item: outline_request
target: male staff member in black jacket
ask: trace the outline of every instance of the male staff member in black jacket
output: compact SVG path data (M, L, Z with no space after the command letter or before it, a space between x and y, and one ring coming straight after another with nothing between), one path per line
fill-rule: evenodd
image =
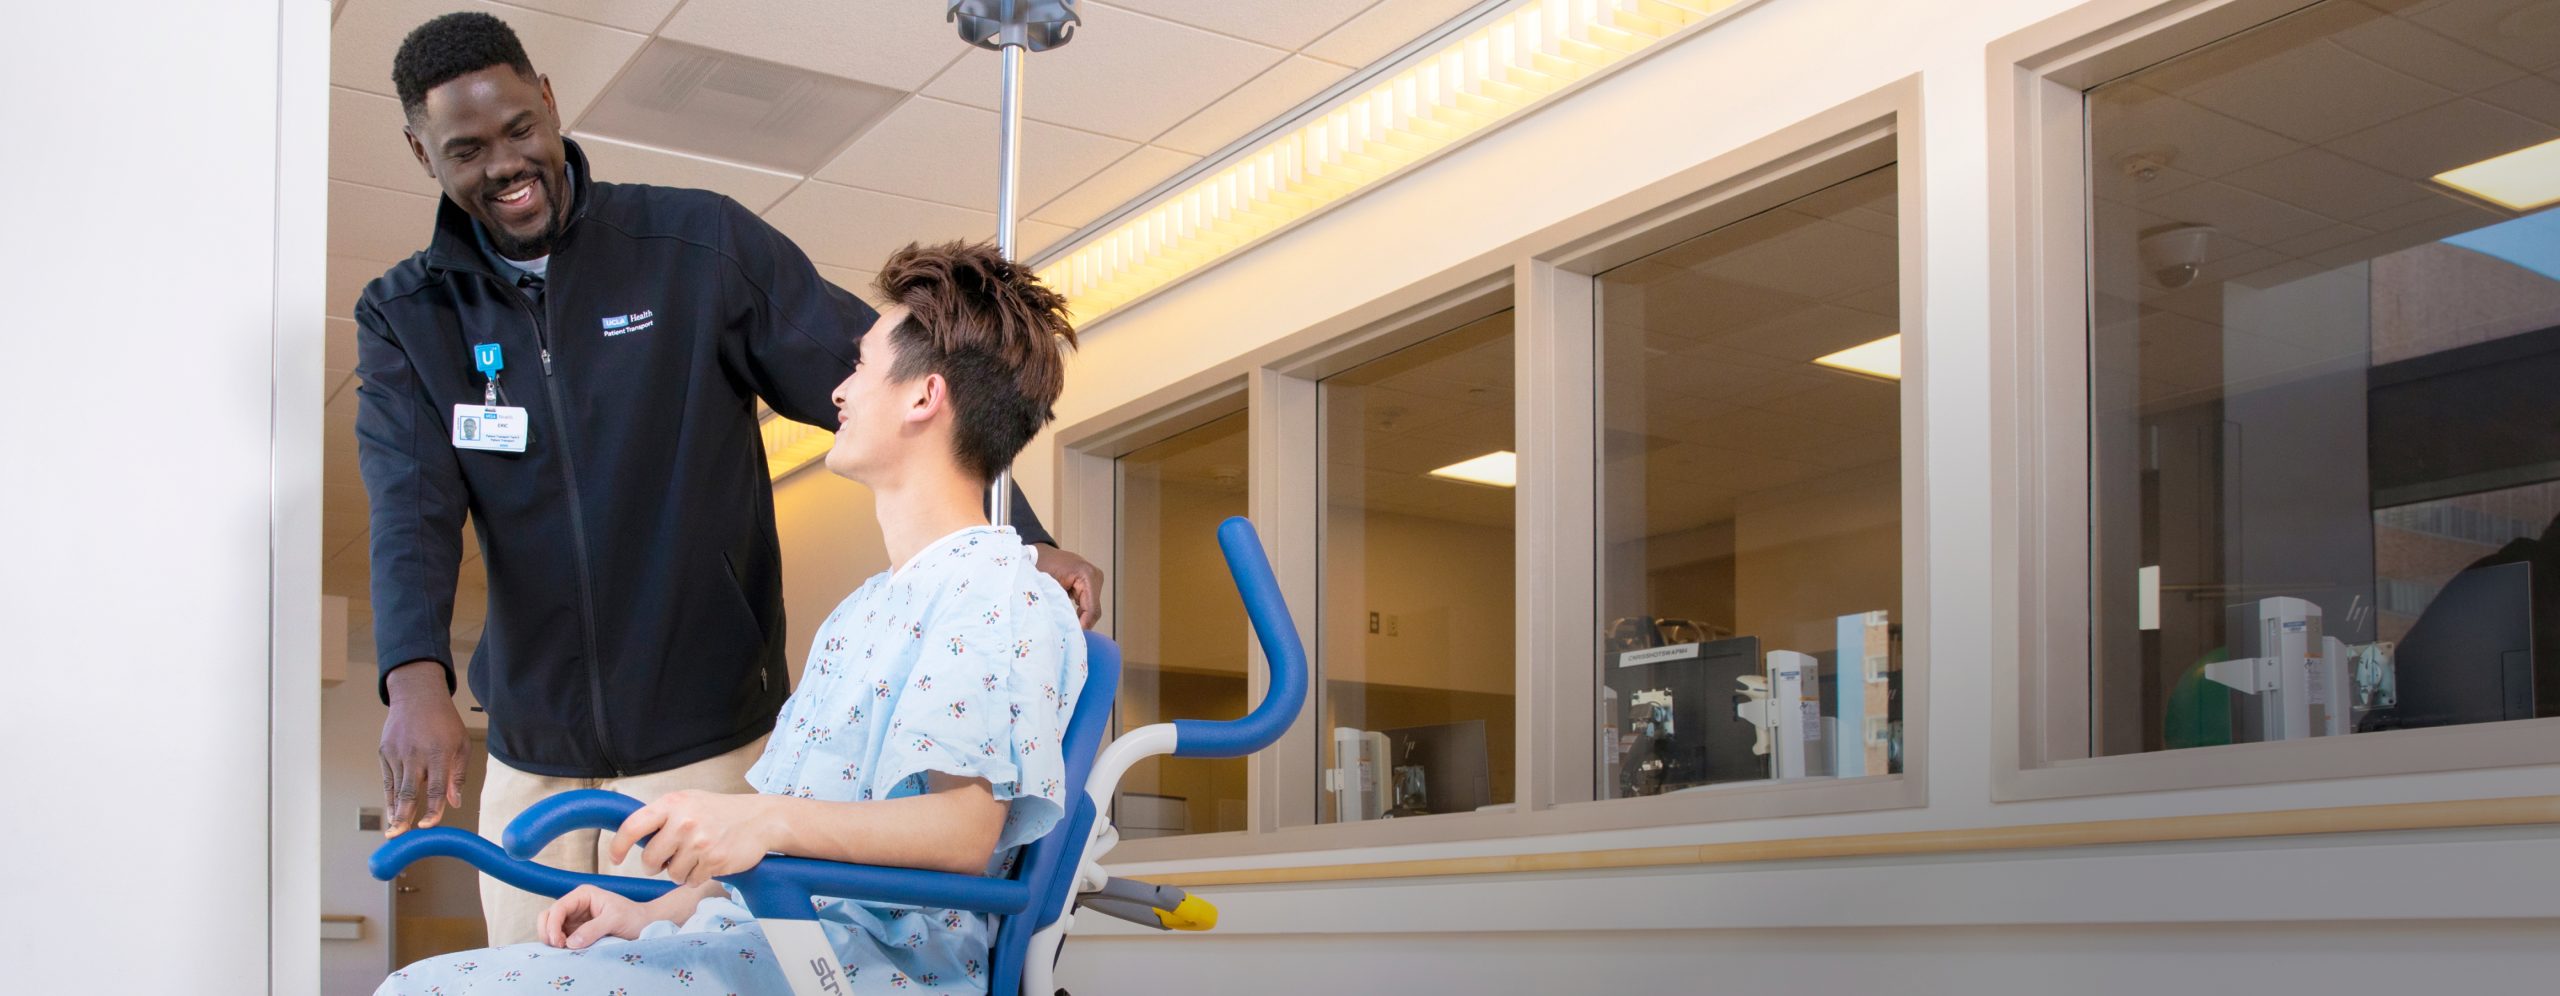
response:
M490 773L481 789L481 829L492 837L527 804L568 787L608 787L649 798L685 787L737 792L788 691L778 541L754 403L801 422L832 425L831 390L848 376L874 310L824 281L797 247L740 205L713 192L601 183L575 144L563 140L553 95L506 24L486 14L460 13L431 20L406 38L393 66L411 151L445 191L430 246L369 284L357 308L360 464L371 501L372 591L387 718L381 748L394 835L460 801L465 737L453 699L449 631L465 512L476 525L489 581L489 615L469 679L490 717ZM493 946L531 939L543 900L483 879ZM1090 626L1101 577L1089 563L1042 546L1040 564L1074 594ZM545 862L592 870L599 860L592 841L555 845ZM1018 495L1012 518L1031 543L1051 542Z

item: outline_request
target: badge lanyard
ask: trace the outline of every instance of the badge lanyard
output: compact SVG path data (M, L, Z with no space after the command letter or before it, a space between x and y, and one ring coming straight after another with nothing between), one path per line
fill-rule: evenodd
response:
M455 404L452 443L457 449L519 453L526 451L529 422L525 408L499 405L499 377L504 365L502 347L494 342L473 345L473 361L485 380L483 405Z
M496 406L498 400L497 389L498 378L503 367L502 347L495 343L475 344L473 352L475 364L485 379L484 402L486 406Z

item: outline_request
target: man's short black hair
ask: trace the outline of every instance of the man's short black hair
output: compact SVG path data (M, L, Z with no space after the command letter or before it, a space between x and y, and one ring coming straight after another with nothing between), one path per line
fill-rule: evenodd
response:
M414 118L422 108L428 91L452 79L496 65L507 65L529 81L538 77L515 32L500 18L483 12L456 12L432 19L407 34L395 58L392 75L395 89L405 113Z

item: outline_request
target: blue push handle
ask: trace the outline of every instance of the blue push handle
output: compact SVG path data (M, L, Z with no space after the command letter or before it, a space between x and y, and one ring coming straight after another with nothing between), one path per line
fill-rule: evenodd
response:
M1254 526L1240 515L1223 521L1217 534L1237 589L1271 670L1271 681L1260 704L1243 718L1231 721L1177 720L1176 757L1243 757L1277 742L1295 720L1304 701L1309 680L1306 653Z
M531 805L507 826L501 837L506 852L517 858L531 860L560 835L574 831L590 829L613 831L643 806L642 802L624 794L598 789L579 789L556 794Z
M594 885L639 902L655 899L674 887L672 882L632 877L573 873L510 857L496 845L468 831L447 826L409 831L384 843L369 859L369 872L378 880L389 881L413 863L424 858L441 856L461 859L505 884L533 893L556 897L565 895L582 885Z

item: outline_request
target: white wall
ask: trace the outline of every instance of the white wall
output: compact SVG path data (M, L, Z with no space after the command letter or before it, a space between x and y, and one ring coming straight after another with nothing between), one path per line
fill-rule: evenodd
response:
M384 840L379 831L361 830L358 820L364 808L383 809L382 778L378 754L382 724L389 712L379 699L374 662L369 654L349 665L354 677L322 692L323 717L320 760L323 789L319 806L320 857L323 874L321 905L323 913L366 916L362 939L321 942L321 992L326 996L362 996L375 990L390 967L390 930L394 911L388 884L374 879L366 872L368 857ZM480 787L474 783L465 790L476 794Z
M872 494L863 486L829 473L822 464L814 464L775 485L777 529L781 539L787 633L786 648L795 690L813 635L830 612L868 578L891 567L875 517Z
M2406 833L2379 840L2197 844L1916 860L1879 859L1724 869L1203 889L1225 909L1218 933L1202 936L1143 934L1085 916L1093 932L1068 948L1062 980L1077 991L1194 992L1209 978L1220 992L1609 991L2028 993L2278 992L2409 993L2453 977L2497 991L2548 991L2560 973L2560 948L2548 943L2560 912L2560 841L2547 828L2496 835ZM1993 627L1997 582L2017 565L1992 563L1990 418L1995 372L1988 340L1987 44L2072 7L2070 0L1909 3L1880 0L1770 0L1088 329L1059 409L1062 426L1104 412L1897 81L1920 78L1922 164L1907 164L1901 180L1925 191L1925 334L1913 339L1929 377L1921 431L1929 464L1904 468L1923 485L1931 519L1906 524L1934 554L1925 565L1928 737L1926 808L1589 834L1128 865L1123 874L1589 849L2560 793L2560 768L2540 767L2013 803L1992 801L1992 708L1993 664L2017 642ZM1045 441L1027 452L1020 477L1045 489L1054 471Z
M0 53L0 323L12 379L0 514L17 535L0 567L0 630L10 634L9 693L0 697L0 852L12 857L0 881L2 988L18 993L303 992L311 987L318 915L308 825L312 780L306 771L316 736L316 690L319 317L316 210L325 127L325 48L282 51L280 36L325 43L326 5L318 0L241 0L231 3L11 4ZM271 917L303 927L278 941L285 958L270 966ZM271 703L294 711L276 726L293 736L271 741ZM287 859L271 898L271 843ZM271 701L270 670L298 679ZM271 564L284 564L285 584L271 587ZM271 616L295 625L271 640Z

